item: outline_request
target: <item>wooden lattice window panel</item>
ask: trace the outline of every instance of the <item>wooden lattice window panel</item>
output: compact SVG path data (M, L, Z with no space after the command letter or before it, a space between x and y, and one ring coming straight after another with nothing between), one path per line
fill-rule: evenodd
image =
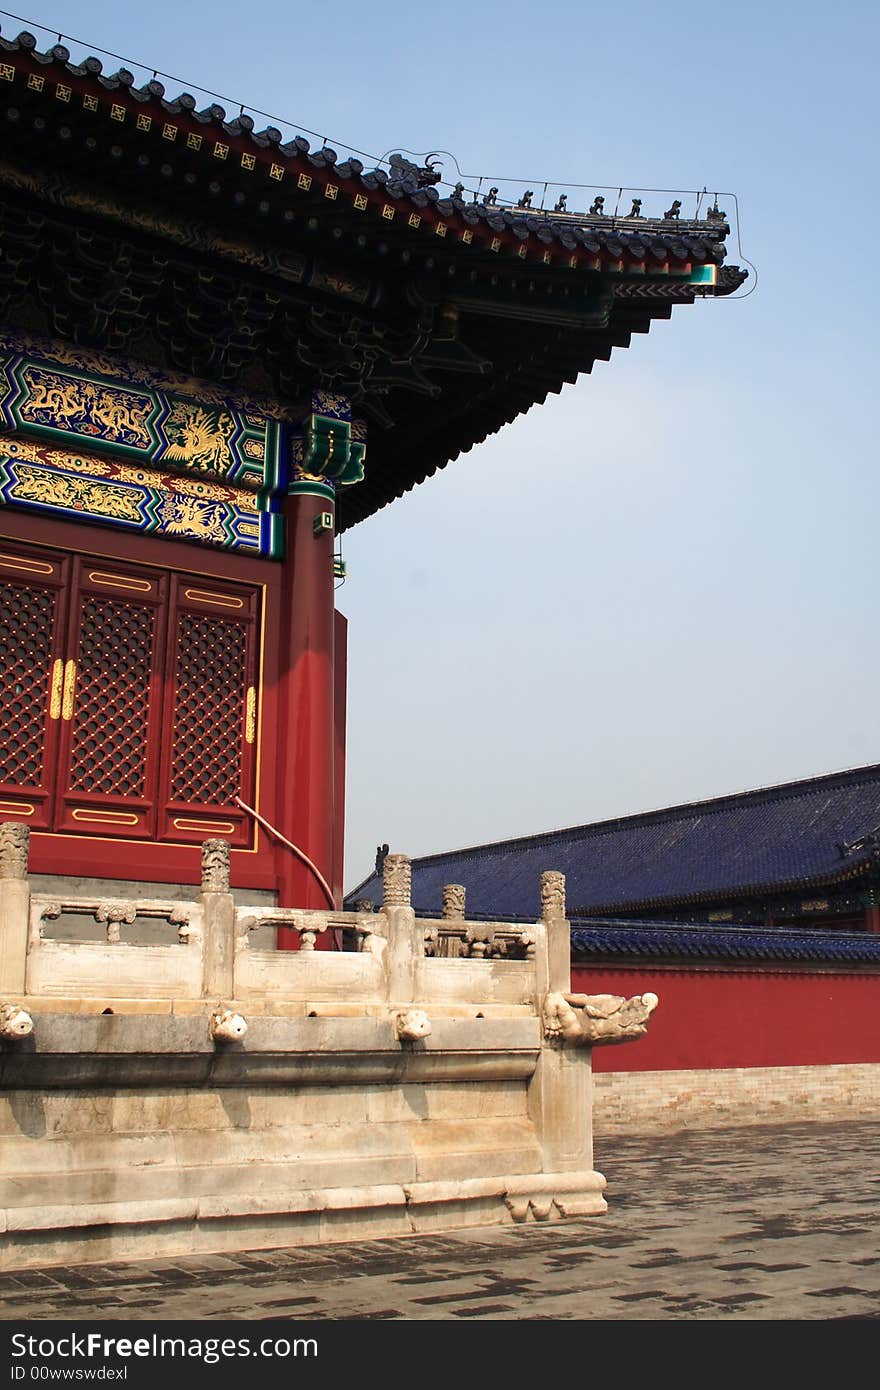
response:
M120 796L144 796L147 755L147 739L155 617L153 608L87 596L83 602L79 647L75 721L69 786L72 790Z
M231 805L241 789L242 737L245 699L248 624L181 611L179 623L177 655L177 683L172 756L171 796L174 801L215 805Z
M0 678L2 682L2 733L0 737L0 781L17 786L38 786L42 781L48 683L50 670L55 600L54 591L33 586L2 584L0 588Z

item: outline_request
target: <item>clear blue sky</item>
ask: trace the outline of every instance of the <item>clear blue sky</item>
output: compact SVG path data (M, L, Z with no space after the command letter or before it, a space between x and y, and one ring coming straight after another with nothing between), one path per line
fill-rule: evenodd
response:
M199 1L132 6L45 0L27 16L371 151L451 149L467 171L582 183L734 190L740 199L743 252L759 269L758 291L742 302L708 302L676 310L673 318L344 538L350 576L338 598L350 621L348 884L368 873L377 841L414 855L571 824L880 759L877 622L877 276L872 261L878 206L875 61L880 43L880 10L866 3L743 4L705 11L677 0L621 6L447 3L419 9L403 2L300 7L271 0L254 7Z

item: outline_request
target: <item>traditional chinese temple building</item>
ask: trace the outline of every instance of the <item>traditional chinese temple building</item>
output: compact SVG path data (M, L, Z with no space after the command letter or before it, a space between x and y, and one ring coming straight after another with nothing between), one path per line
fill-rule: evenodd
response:
M334 610L334 539L650 328L677 305L735 290L745 273L725 264L726 219L716 206L688 221L677 204L645 217L636 199L628 216L568 212L564 196L553 213L499 203L496 195L437 188L438 172L397 157L375 170L251 120L120 70L106 75L96 57L75 64L61 43L42 53L27 33L0 42L0 638L3 720L0 738L0 818L29 826L33 873L180 885L198 882L200 842L221 837L232 847L232 885L276 895L279 904L318 907L341 902L345 737L345 619Z

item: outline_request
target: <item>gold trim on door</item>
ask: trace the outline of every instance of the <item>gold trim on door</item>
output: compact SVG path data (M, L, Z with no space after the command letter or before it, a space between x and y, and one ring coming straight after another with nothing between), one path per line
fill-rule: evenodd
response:
M153 582L134 578L130 576L120 576L97 571L90 571L88 577L91 582L105 586L142 593L150 593L154 587Z
M190 588L184 590L185 598L198 602L206 602L227 608L240 609L245 607L245 600L228 594L223 594Z
M186 831L197 831L201 830L210 831L219 834L233 834L237 828L232 822L215 822L184 817L175 817L172 822L175 828Z
M50 719L55 720L60 719L62 708L62 692L64 677L64 662L61 657L54 661L52 668L50 691Z
M72 658L67 661L65 668L61 712L62 719L69 721L73 717L77 670L76 661Z
M71 813L73 819L79 822L90 822L126 825L138 825L140 818L137 814L95 809L96 810L76 808Z
M245 723L245 742L250 745L254 743L256 726L256 687L252 684L247 691L246 700Z
M3 568L21 571L27 573L46 575L53 575L55 571L55 565L19 556L12 557L4 553L0 555L0 564Z

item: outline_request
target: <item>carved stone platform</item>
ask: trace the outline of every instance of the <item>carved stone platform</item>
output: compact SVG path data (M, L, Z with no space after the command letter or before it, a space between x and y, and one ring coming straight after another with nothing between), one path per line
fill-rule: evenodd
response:
M544 1222L605 1210L604 1181L592 1162L590 1041L571 1022L593 1006L568 992L568 932L561 875L546 881L542 918L530 926L467 922L458 894L453 915L432 922L416 918L409 903L407 862L389 855L386 902L380 912L320 913L234 903L225 862L207 845L202 895L193 900L58 898L30 893L25 873L26 841L0 837L0 1026L0 1172L6 1197L0 1212L4 1268L278 1246L515 1222ZM253 946L274 925L300 932L299 952L261 950ZM357 951L315 951L318 936L344 930ZM143 923L161 939L153 945L127 940ZM53 922L67 920L66 940L51 937ZM604 1001L602 1017L620 1014Z

